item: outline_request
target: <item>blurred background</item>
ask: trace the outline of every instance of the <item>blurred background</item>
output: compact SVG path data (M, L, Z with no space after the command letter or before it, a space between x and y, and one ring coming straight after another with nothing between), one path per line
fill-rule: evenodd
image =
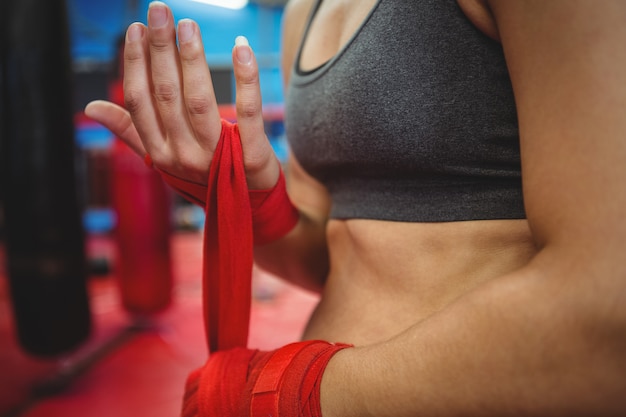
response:
M204 211L174 194L161 179L109 132L83 115L83 107L94 98L123 102L119 56L125 29L134 21L146 22L148 0L22 0L0 4L2 29L0 177L0 417L145 416L155 417L179 415L186 374L205 363L207 353L202 317L201 269ZM287 148L284 136L282 75L279 65L281 22L285 0L166 0L176 19L193 18L200 26L222 117L234 119L234 85L230 55L236 35L247 36L260 64L266 132L280 161L286 161ZM270 350L298 339L318 296L291 286L254 267L250 347Z

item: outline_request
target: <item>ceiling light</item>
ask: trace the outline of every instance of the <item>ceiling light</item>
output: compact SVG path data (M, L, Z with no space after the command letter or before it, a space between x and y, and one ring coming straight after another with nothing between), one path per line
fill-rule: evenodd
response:
M193 1L210 5L225 8L231 9L235 10L244 8L248 4L248 0L191 0Z

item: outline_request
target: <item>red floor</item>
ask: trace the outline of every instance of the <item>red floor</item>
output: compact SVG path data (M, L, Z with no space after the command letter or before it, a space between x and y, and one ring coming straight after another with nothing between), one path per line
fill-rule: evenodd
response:
M169 309L140 326L133 327L133 319L119 306L114 275L90 278L89 289L93 319L93 334L75 354L54 360L41 360L25 354L18 346L15 338L4 270L4 261L0 255L0 417L135 417L139 416L170 417L179 415L183 386L187 374L206 360L206 349L203 332L200 276L202 235L194 232L174 234L172 244L175 282L173 303ZM298 339L306 320L317 300L316 296L285 284L260 271L254 271L253 290L256 296L252 306L250 347L272 349ZM41 389L53 386L85 363L92 364L79 374L60 392L49 395L36 395ZM88 247L90 253L112 254L111 241L91 238ZM52 386L46 381L57 381Z

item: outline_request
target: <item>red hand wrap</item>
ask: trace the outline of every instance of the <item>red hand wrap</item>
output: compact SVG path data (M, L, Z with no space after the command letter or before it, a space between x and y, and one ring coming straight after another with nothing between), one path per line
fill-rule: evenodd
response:
M258 245L269 243L282 237L290 231L298 222L299 214L287 195L284 175L281 169L278 181L272 188L263 190L249 190L249 199L252 212L254 243ZM208 186L181 179L162 170L159 170L164 180L168 184L184 197L193 203L205 208L207 200ZM220 141L240 141L239 133L236 125L222 120L222 130ZM152 167L151 157L147 153L144 158L146 165Z
M308 341L291 344L272 352L262 352L240 348L214 353L204 367L189 375L183 409L182 417L218 416L231 417L264 417L268 416L303 417L321 417L320 400L320 385L323 372L328 362L336 352L350 346L332 344L322 341Z
M242 148L237 126L223 121L222 132L211 165L207 187L186 181L161 171L166 182L191 201L205 207L203 285L206 331L211 355L205 366L190 374L187 382L182 413L183 417L243 417L288 416L321 417L319 394L321 377L330 357L348 345L334 345L327 342L313 341L291 344L273 352L263 352L246 349L250 310L253 239L256 244L267 243L281 237L294 227L298 220L298 214L288 198L282 173L276 185L271 190L249 191L246 182ZM152 163L147 156L146 163Z
M299 219L299 213L295 206L290 201L286 191L286 185L284 176L281 169L279 178L274 187L268 190L249 190L250 205L252 213L254 244L260 245L272 242L286 235L297 223Z

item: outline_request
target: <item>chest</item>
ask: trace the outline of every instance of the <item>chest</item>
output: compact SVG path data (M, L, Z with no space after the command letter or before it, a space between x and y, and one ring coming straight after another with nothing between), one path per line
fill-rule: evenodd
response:
M310 71L297 68L291 79L287 97L287 134L295 154L305 169L324 182L331 178L350 176L370 177L383 176L419 178L452 175L483 175L485 169L518 170L519 157L516 114L511 86L500 45L486 37L469 22L454 1L428 0L381 0L343 46L323 64ZM307 36L301 56L310 40Z
M318 67L332 58L350 39L363 23L363 22L379 0L325 0L315 6L314 16L307 34L302 50L299 63L300 68L307 71Z

